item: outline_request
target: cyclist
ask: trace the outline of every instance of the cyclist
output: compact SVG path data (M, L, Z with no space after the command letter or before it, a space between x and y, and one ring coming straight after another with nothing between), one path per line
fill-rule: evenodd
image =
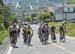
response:
M49 28L47 23L45 23L41 26L42 36L42 45L46 44L44 45L48 44L47 40L48 40L49 33L49 29L47 28Z
M49 27L47 23L46 24L46 42L47 40L48 41L49 35L49 34L50 30L49 32ZM47 42L47 43L48 43L48 42Z
M20 28L18 24L17 27L16 25L18 32L17 30L17 35L19 38L20 34Z
M26 26L24 26L23 30L23 34L24 44L26 44L27 37L26 32Z
M40 41L41 43L42 41L42 37L41 26L40 26L38 30L38 34Z
M51 36L52 42L56 43L56 38L55 31L56 27L53 25L52 24L50 31L51 29Z
M17 48L16 44L17 42L17 29L16 24L12 24L14 25L10 28L8 29L10 29L9 32L11 33L10 38L12 47Z
M26 41L28 46L32 46L31 45L30 42L31 44L31 39L33 35L33 31L30 25L28 23L28 27L26 29L27 40Z
M63 24L59 27L60 37L60 42L65 42L65 25Z

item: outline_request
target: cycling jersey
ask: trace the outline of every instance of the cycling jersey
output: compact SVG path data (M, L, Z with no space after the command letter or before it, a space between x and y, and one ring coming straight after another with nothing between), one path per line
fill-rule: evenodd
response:
M27 27L26 30L27 35L28 34L32 34L32 30L31 27Z

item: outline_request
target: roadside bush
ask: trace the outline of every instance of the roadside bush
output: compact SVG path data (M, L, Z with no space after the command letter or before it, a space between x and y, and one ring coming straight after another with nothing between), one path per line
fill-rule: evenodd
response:
M32 17L30 16L25 16L24 20L23 21L33 22L32 21Z
M38 17L41 22L43 20L44 21L46 19L50 18L51 15L46 12L42 12L39 16L38 14Z
M7 30L3 30L5 31L0 31L0 44L2 44L5 38L9 35Z

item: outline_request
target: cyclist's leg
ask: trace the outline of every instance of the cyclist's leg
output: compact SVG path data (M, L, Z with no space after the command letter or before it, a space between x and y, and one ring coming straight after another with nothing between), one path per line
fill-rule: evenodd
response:
M51 37L53 43L56 42L56 37L54 32L52 32Z
M11 45L13 46L14 44L14 34L12 32L10 36Z
M49 34L45 33L45 44L49 43L47 41L47 39L48 35Z
M15 42L14 37L11 38L11 44L13 48L15 44L14 40Z
M12 32L9 32L10 36L10 40L11 40L12 34Z
M43 38L43 44L46 45L47 41L46 37L47 39L47 33L44 33Z
M23 35L24 43L25 45L26 43L26 34Z
M51 31L51 40L53 40L53 33Z
M28 33L26 36L26 44L28 44Z
M25 40L24 38L25 45L27 40L27 35L25 35Z
M46 35L46 41L48 41L49 34L47 32Z
M53 31L52 33L52 41L54 44L55 40L55 36Z
M28 42L30 46L31 44L31 37L29 35L29 41Z
M39 35L39 39L41 43L41 35Z
M42 33L42 45L44 45L44 33Z
M17 41L17 37L14 37L14 43L16 46Z
M51 39L53 43L53 32L51 32Z
M39 38L41 38L41 42L43 42L43 33L41 33L41 37Z
M32 39L31 34L28 34L28 38L27 42L28 44L26 45L31 46L31 37Z
M41 34L39 32L38 37L41 42Z
M41 35L41 43L43 43L43 32Z
M11 45L13 44L13 37L10 37Z
M60 32L60 43L62 40L62 32Z
M20 37L20 29L18 32L18 37Z
M64 38L63 42L65 42L65 33L63 31L63 40Z
M14 39L14 46L12 47L17 48L19 47L17 45L16 47L17 40L17 36L15 36Z
M56 44L56 36L54 31L54 41Z

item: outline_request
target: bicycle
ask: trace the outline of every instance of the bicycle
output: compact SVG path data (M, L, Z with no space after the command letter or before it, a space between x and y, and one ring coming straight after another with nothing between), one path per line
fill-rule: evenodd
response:
M65 37L64 33L60 33L60 42L65 42Z
M51 32L51 38L53 43L56 43L56 37L54 32Z

